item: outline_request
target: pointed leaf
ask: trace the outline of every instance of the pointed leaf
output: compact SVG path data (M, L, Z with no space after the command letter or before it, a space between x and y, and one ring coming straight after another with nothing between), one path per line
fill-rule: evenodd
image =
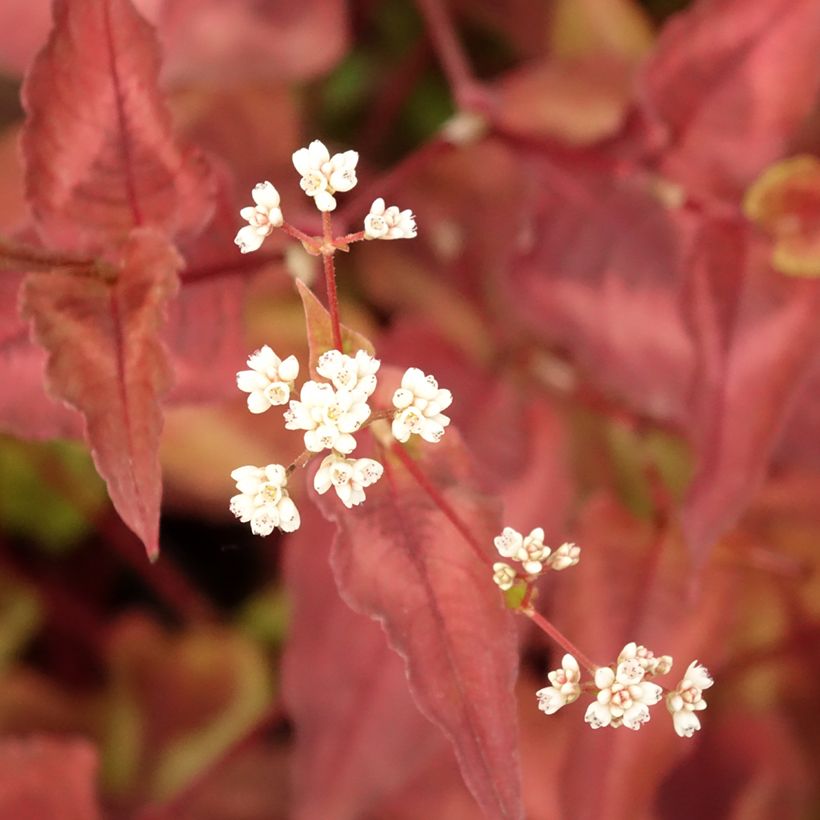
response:
M327 559L337 528L316 512L303 518L302 527L287 539L286 562L287 588L293 602L292 627L283 661L283 695L296 732L293 754L293 817L299 820L355 820L367 816L379 801L407 783L435 752L450 751L438 730L421 714L411 698L402 659L391 650L379 625L351 610L339 597Z
M308 338L311 377L318 378L314 367L319 356L326 351L333 348L332 327L329 314L327 310L309 288L300 280L296 280L296 286L304 307ZM375 356L375 351L371 342L356 331L342 324L341 328L343 352L350 356L359 350L364 350Z
M773 449L815 362L820 333L817 317L820 306L820 291L814 282L791 280L770 270L767 263L768 248L744 231L729 228L721 233L706 230L692 274L703 282L692 292L690 307L701 362L693 388L692 430L698 452L698 466L684 506L683 524L691 546L701 558L723 532L736 521L764 477Z
M814 0L702 0L667 24L640 79L644 107L653 123L661 127L666 143L664 163L667 171L690 189L713 192L736 198L764 167L782 155L798 126L813 110L820 85L820 5Z
M127 0L54 0L54 26L47 44L37 57L23 87L23 101L28 117L22 138L27 194L43 241L62 249L95 250L124 237L133 226L152 225L171 235L191 233L201 228L211 213L212 182L207 164L198 152L177 147L172 137L170 116L157 85L160 62L156 33Z
M512 616L503 609L501 597L491 580L491 540L500 530L497 503L479 492L464 449L453 429L438 445L420 447L417 467L467 526L478 544L487 544L487 562L478 556L439 506L392 454L385 458L385 476L368 490L368 500L360 507L342 511L336 499L323 497L322 507L341 527L331 558L341 593L351 607L381 621L392 647L405 659L411 689L419 707L452 742L466 783L488 818L515 818L522 817L515 708L512 689L518 663Z
M111 285L95 279L61 272L30 274L24 285L24 313L32 320L36 341L48 351L47 384L50 391L80 411L85 417L86 433L99 474L105 479L113 504L124 521L141 538L151 558L158 556L158 533L161 484L158 450L162 419L159 401L171 384L171 373L164 347L158 339L167 303L176 290L180 257L162 236L143 228L135 232L124 247L117 284Z

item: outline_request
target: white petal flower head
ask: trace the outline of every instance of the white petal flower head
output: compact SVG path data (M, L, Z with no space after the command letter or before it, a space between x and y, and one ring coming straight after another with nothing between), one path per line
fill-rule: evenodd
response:
M383 473L383 466L378 462L370 458L352 459L344 458L334 452L324 458L314 478L314 487L319 494L325 494L332 486L345 506L351 508L365 501L365 495L364 488L376 483L381 477Z
M568 543L563 544L555 550L549 558L547 564L555 571L560 571L579 564L581 548L573 543Z
M409 368L402 378L401 387L394 392L393 405L399 411L394 417L392 424L392 434L399 442L407 442L412 434L417 434L430 443L437 443L441 438L451 419L442 412L452 404L452 395L449 390L440 388L435 378L431 375L425 375L419 368Z
M366 400L361 394L344 389L335 389L331 384L308 381L302 387L299 400L292 400L284 416L286 429L303 430L305 447L312 452L320 452L325 449L331 449L348 456L355 448L356 442L353 435L369 417L371 412Z
M373 393L377 385L377 379L376 374L380 366L380 360L376 359L364 350L360 350L352 357L333 349L322 354L317 361L316 370L322 376L330 380L336 389L344 389L354 393L360 400L367 400Z
M500 589L505 591L511 589L514 584L516 577L516 572L514 568L503 562L497 562L493 564L493 581Z
M256 185L251 193L256 206L249 206L241 209L240 214L249 224L238 231L234 241L242 253L248 253L258 250L264 240L272 231L276 227L280 227L283 223L283 215L280 207L280 196L276 188L270 182L266 181Z
M276 527L285 532L295 531L300 525L300 518L297 508L287 492L287 473L282 465L272 464L265 467L258 467L250 465L237 468L231 474L240 493L232 497L230 504L231 512L244 523L250 522L252 533L265 536L269 535Z
M688 667L683 679L679 683L675 690L668 694L666 700L667 707L672 716L675 730L680 737L690 737L701 728L700 721L695 712L700 711L708 707L702 695L703 691L713 685L713 680L707 669L694 660Z
M576 660L571 654L565 654L562 659L562 667L549 673L548 677L552 685L541 689L536 694L539 700L538 708L546 714L553 714L563 707L577 700L581 693L580 682L580 670Z
M292 354L282 361L269 346L265 345L248 357L247 364L250 369L237 372L237 387L248 394L247 402L250 412L257 414L265 412L272 406L284 405L289 401L290 395L299 372L299 363Z
M396 239L413 238L418 234L414 215L410 209L401 210L396 206L386 207L384 198L378 198L372 202L370 211L364 220L364 233L366 239L385 239L389 240Z
M336 208L335 192L345 192L351 190L357 183L355 168L358 162L358 153L351 150L335 154L331 157L327 148L320 140L313 140L308 147L299 149L292 156L294 166L301 176L300 185L306 194L314 199L314 203L320 211L329 212Z
M618 664L628 660L635 659L641 664L647 678L653 677L666 674L671 670L673 662L672 657L667 655L656 657L653 652L644 646L631 642L624 647L618 658Z
M535 528L526 537L512 528L507 527L493 540L499 555L521 562L525 571L529 574L536 575L543 569L543 563L550 554L550 548L543 544L544 533L542 528Z
M589 705L584 719L594 729L606 726L618 727L622 725L633 730L637 730L650 719L648 707L657 703L661 699L663 692L660 686L644 680L644 671L637 659L633 657L617 664L615 671L610 667L600 667L595 672L595 684L598 689L596 700Z

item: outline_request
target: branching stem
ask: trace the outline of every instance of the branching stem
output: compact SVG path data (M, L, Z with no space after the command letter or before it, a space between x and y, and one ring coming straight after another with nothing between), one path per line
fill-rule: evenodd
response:
M343 350L341 328L339 316L339 306L336 285L334 255L336 250L334 246L332 232L331 217L329 212L322 212L323 236L324 242L322 249L328 306L331 322L334 348L341 352Z

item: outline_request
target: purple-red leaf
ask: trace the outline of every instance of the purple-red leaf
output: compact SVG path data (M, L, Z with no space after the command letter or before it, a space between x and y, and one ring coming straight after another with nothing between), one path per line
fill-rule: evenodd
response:
M116 285L59 271L31 274L24 284L23 311L32 321L36 341L48 351L47 384L49 391L80 411L85 418L86 432L98 472L105 479L113 504L124 521L141 538L151 558L157 557L161 477L158 454L162 417L159 401L171 384L171 373L165 350L159 338L167 303L177 289L177 271L182 261L166 239L152 230L136 230L123 248Z
M467 526L478 545L487 545L487 562L478 555L441 508L394 455L384 455L385 476L368 490L367 503L350 511L342 509L335 498L323 497L323 508L341 527L331 559L340 591L349 606L382 622L391 646L405 659L411 690L421 711L452 741L465 781L488 818L518 818L522 816L515 707L512 690L517 664L514 624L490 578L492 538L501 530L497 503L478 491L465 451L453 429L437 445L420 447L415 465Z
M160 56L155 32L127 0L54 0L54 26L48 42L35 61L23 87L23 101L28 117L22 138L27 194L43 242L62 249L93 251L124 238L133 227L154 226L170 236L197 232L206 222L211 212L213 188L209 167L199 152L180 147L173 141L170 116L158 87Z
M97 766L97 752L87 741L80 739L59 739L43 736L24 739L7 739L0 743L0 817L25 820L99 820L101 815L95 792L95 781Z
M315 512L303 517L302 527L287 539L286 570L288 591L293 600L292 627L283 661L283 694L297 733L293 753L293 817L302 820L356 820L366 816L382 799L408 783L436 752L451 753L439 731L419 712L409 693L402 659L390 649L378 624L354 612L339 598L327 558L337 527Z
M820 4L812 0L703 0L665 26L652 58L646 63L641 80L643 103L651 121L661 128L665 141L663 168L690 189L714 192L736 199L764 167L782 155L797 128L815 106L820 80Z
M820 307L820 290L814 282L792 280L771 270L767 265L768 247L744 231L711 229L703 233L698 257L693 264L690 312L700 357L700 369L693 385L693 433L699 457L697 471L683 509L683 525L693 549L701 556L737 518L764 477L773 449L816 359L820 330L817 318Z

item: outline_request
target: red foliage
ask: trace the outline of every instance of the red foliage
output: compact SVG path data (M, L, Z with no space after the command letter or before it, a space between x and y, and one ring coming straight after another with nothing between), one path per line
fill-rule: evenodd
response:
M767 815L782 800L804 808L814 799L800 767L805 757L785 719L816 696L816 658L805 657L818 629L810 569L819 529L814 500L820 428L818 149L820 142L820 4L815 0L699 0L661 25L655 42L637 4L523 0L417 3L431 35L409 35L405 54L381 54L372 42L396 27L391 4L234 0L54 0L50 34L44 4L13 2L0 9L0 68L24 75L21 172L7 136L0 144L0 228L0 429L23 438L84 437L116 511L157 559L162 485L160 457L165 405L196 405L202 427L176 420L170 484L189 509L209 509L225 478L224 455L259 442L259 460L305 463L282 447L299 436L261 431L274 414L237 422L234 375L256 342L309 353L300 376L316 378L316 358L334 344L331 319L312 287L297 278L293 296L283 268L309 276L314 257L285 253L285 236L274 234L260 253L241 257L232 242L239 223L236 195L262 177L280 185L289 234L317 228L318 216L284 172L301 133L324 126L375 148L359 165L360 184L333 215L335 231L355 231L376 195L414 209L420 228L416 242L364 242L337 254L344 351L368 350L383 360L373 409L385 411L401 365L421 367L453 392L452 425L441 443L394 449L382 417L366 434L386 472L359 508L345 510L332 492L319 500L324 520L290 488L302 512L302 529L288 539L284 575L294 612L284 656L283 698L294 727L292 816L297 818L476 817L516 818L685 816ZM529 623L518 632L491 579L492 539L504 525L545 528L550 544L574 537L584 550L580 567L544 582L532 602L595 660L611 659L629 639L675 655L725 663L728 694L716 697L713 735L692 753L659 718L639 734L590 732L574 705L544 723L531 692L555 661ZM84 743L50 739L0 743L0 816L83 820L99 816L92 787L96 757ZM164 734L166 724L193 734L230 699L189 698L201 678L180 672L148 628L132 632L146 740L122 801L158 800L156 760L189 761ZM405 129L428 92L431 42L454 101L475 111ZM0 542L2 564L53 620L64 600ZM456 32L473 40L486 81L473 76ZM515 694L520 645L538 660L538 676L528 667ZM242 665L235 658L214 679L232 693ZM75 722L100 739L100 702ZM373 104L363 117L321 107L337 96L346 105ZM215 800L229 807L230 778L208 778ZM144 576L168 597L191 586L151 575ZM106 606L86 609L80 585L79 623L94 622ZM282 760L257 737L254 761ZM375 164L408 148L407 156L381 175ZM780 689L746 673L764 663ZM773 714L749 722L743 699ZM261 549L253 554L271 581L277 571ZM283 801L250 800L262 817ZM186 817L209 817L202 795ZM0 707L21 696L0 684ZM311 80L306 106L294 87ZM705 782L715 805L690 788ZM50 463L36 479L54 484ZM34 707L31 726L49 725ZM229 641L213 631L211 649Z
M101 816L96 797L95 780L97 756L93 747L87 741L59 739L42 736L24 740L6 739L0 744L0 816L30 820L99 820Z
M106 481L113 504L124 521L140 536L152 560L159 555L158 533L161 480L158 453L162 422L160 400L170 387L171 373L164 348L158 338L167 303L176 291L179 256L165 238L148 229L135 230L124 247L115 285L66 273L30 274L25 284L23 310L33 321L37 342L48 351L47 386L51 393L84 413L87 436L98 471Z

